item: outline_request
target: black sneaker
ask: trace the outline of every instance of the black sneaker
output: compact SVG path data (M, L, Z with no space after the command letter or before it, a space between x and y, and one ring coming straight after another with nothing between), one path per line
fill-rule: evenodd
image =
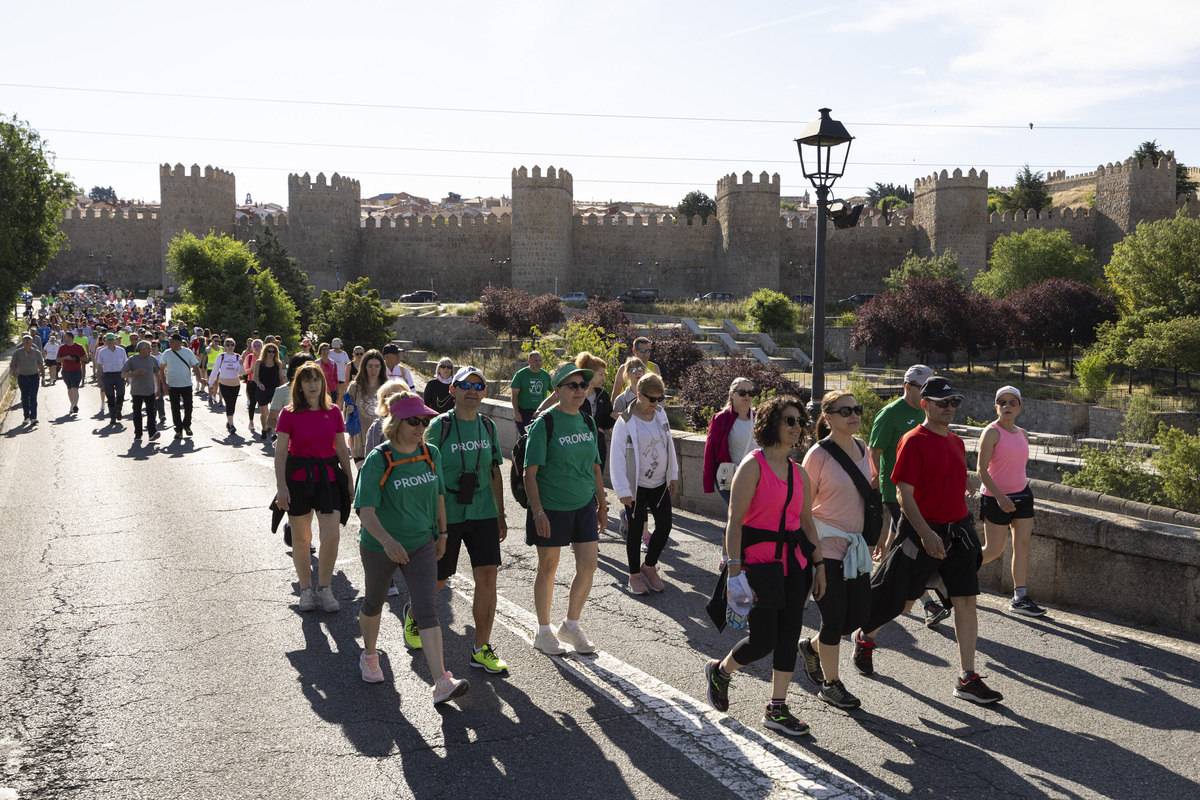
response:
M798 653L802 659L804 671L809 680L815 685L820 686L824 683L824 676L819 657L812 647L810 638L802 638L798 645Z
M810 728L807 724L793 716L785 702L778 705L768 704L764 713L763 722L765 727L776 730L791 736L801 736L810 733Z
M1044 615L1047 610L1038 605L1027 595L1020 599L1013 599L1009 607L1012 612L1026 616L1037 617Z
M720 661L711 659L706 666L707 701L715 709L722 712L727 712L729 708L728 691L732 676L724 676L720 670Z
M153 430L148 437L150 441L154 441L160 438L161 434L158 430Z
M193 436L192 428L188 427L184 427L184 433L189 437Z
M872 656L874 650L876 646L876 642L869 642L862 638L862 631L858 630L853 635L854 650L853 657L853 664L860 674L867 675L872 675L874 671L873 667Z
M960 676L956 681L954 696L981 704L988 704L997 702L1003 699L1002 694L987 687L978 673L972 672L969 678L964 682Z
M836 680L831 683L824 684L818 694L819 698L829 704L842 709L852 709L859 708L861 704L859 699L847 691L840 680Z
M951 610L938 602L933 600L929 600L924 605L925 623L925 627L932 628L950 616Z

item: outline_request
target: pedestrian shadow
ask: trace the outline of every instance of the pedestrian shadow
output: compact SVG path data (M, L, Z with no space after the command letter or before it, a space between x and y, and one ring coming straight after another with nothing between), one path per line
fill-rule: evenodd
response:
M126 426L120 422L115 425L106 425L100 428L94 428L92 433L102 438L107 438L111 436L121 434L126 431Z
M190 453L199 452L210 447L210 445L197 445L193 437L185 437L181 439L175 439L173 433L169 439L164 434L164 438L159 440L158 445L159 452L166 454L170 458L180 458Z
M135 461L147 461L156 451L155 442L146 442L135 440L130 443L129 449L126 452L117 454L118 458L134 460Z
M67 413L55 418L49 420L50 424L55 425L59 425L76 420L76 415Z

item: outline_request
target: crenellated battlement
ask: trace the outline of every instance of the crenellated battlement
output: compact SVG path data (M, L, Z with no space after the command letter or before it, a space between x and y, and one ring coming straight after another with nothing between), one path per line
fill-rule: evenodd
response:
M534 188L557 188L562 189L573 194L573 178L570 172L565 169L556 169L550 165L543 176L540 166L536 165L529 170L524 166L512 169L512 183L514 190L518 187L527 189Z
M1035 222L1039 221L1049 223L1088 218L1092 216L1091 209L1084 207L1058 207L1040 211L1033 209L1025 211L1006 211L989 214L988 222L994 224L1005 224Z
M294 191L300 191L334 193L345 193L353 196L357 201L361 196L361 188L358 180L343 176L336 172L332 176L327 182L326 178L323 172L318 173L314 182L310 177L310 173L306 172L302 175L291 173L288 177L288 185L289 195Z
M177 163L173 169L170 164L160 164L160 181L170 179L200 179L225 183L232 185L235 181L235 176L231 172L207 165L202 174L198 164L192 164L190 176L181 162Z
M935 173L926 178L915 178L914 183L914 195L941 189L958 187L987 188L988 173L984 170L977 172L975 168L971 168L968 173L964 174L961 168L955 168L952 174L943 169L940 173Z
M427 215L419 217L403 217L392 219L377 217L366 218L361 221L360 227L364 230L443 232L465 231L482 234L491 233L504 229L511 229L511 220L509 214L488 214L478 217L461 217L454 215L447 217L440 215L434 217Z
M701 228L706 227L697 221L696 225L689 226L685 219L668 214L654 214L646 215L636 214L616 217L609 215L600 215L593 213L587 214L575 214L572 219L573 227L578 228L586 226L590 227L619 229L639 228L684 229Z
M732 173L721 178L717 184L717 198L736 192L770 192L778 194L780 190L780 175L776 173L770 177L766 171L760 173L758 182L754 182L754 176L749 170L743 173L740 184L736 174Z
M157 221L158 217L157 213L148 210L140 211L125 210L121 211L103 211L99 209L86 209L66 208L61 219L74 221L91 220L117 221L121 220L130 221Z
M274 228L284 228L288 227L290 223L287 213L273 213L261 217L255 214L247 217L242 217L237 220L236 225L239 230L245 230L260 229L267 226Z

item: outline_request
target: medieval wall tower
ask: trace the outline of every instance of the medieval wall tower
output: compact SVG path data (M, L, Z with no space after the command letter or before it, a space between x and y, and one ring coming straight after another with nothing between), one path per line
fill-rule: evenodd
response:
M987 172L971 169L966 175L957 167L951 175L945 170L914 182L914 210L913 221L918 230L915 248L919 255L938 255L948 249L958 254L958 263L968 284L978 274L985 270L987 261Z
M178 283L170 273L166 257L170 243L179 233L188 232L202 238L211 231L218 234L233 235L235 230L236 204L235 176L229 172L207 165L202 176L198 165L193 164L189 176L181 163L172 168L168 163L160 166L161 207L160 211L161 277L164 288Z
M569 171L549 166L544 177L538 165L527 171L523 166L512 171L511 281L513 287L535 294L554 292L556 276L560 293L575 288L572 253L573 181Z
M1098 167L1096 174L1096 212L1095 254L1101 264L1107 264L1111 257L1114 246L1135 229L1140 221L1171 218L1176 212L1176 162L1163 157L1156 166L1148 157L1141 162L1129 157L1125 162Z
M769 176L764 170L756 183L748 170L743 174L741 184L736 174L727 175L718 182L716 200L720 239L717 261L721 288L745 296L762 287L778 287L780 283L780 244L779 240L780 178L779 173Z
M317 291L338 289L336 273L340 268L342 285L358 276L360 268L359 247L361 190L359 181L334 173L328 183L324 174L319 172L314 182L307 173L302 175L292 174L288 175L288 237L285 242L292 257L297 259Z

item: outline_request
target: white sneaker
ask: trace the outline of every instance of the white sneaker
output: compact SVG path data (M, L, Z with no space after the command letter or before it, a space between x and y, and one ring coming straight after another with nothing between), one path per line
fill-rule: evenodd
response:
M464 695L470 689L468 681L454 678L451 672L447 671L435 684L433 688L433 700L436 705Z
M300 611L313 611L316 606L316 594L312 588L302 589L300 594L299 607Z
M388 587L387 596L389 597L398 596L399 594L398 588L393 584Z
M533 645L536 649L548 655L564 655L566 651L561 645L558 639L552 631L547 631L543 633L538 633L535 637Z
M323 610L330 613L339 611L340 605L336 598L334 597L331 586L319 587L316 592L316 598L321 603Z
M557 638L568 643L580 654L589 654L595 652L595 645L589 640L580 627L570 630L564 621L558 628L556 632Z

